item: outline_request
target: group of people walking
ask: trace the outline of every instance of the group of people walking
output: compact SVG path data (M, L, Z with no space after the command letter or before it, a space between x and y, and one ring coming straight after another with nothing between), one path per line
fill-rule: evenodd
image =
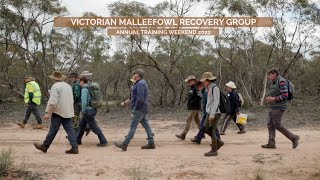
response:
M208 156L214 156L218 155L218 150L225 144L221 139L221 135L225 135L225 132L231 120L232 119L236 124L239 129L238 135L246 133L245 126L237 122L237 117L240 113L240 108L243 103L242 97L236 90L237 88L234 82L231 81L225 84L228 94L225 99L223 92L219 88L216 83L217 78L210 72L204 72L199 82L194 75L190 75L185 81L190 88L188 95L188 99L187 104L189 112L187 119L185 128L181 134L177 134L176 137L184 141L190 128L193 119L199 128L199 132L197 134L191 141L200 145L202 139L205 138L205 133L211 137L211 150L203 155ZM282 125L282 117L288 106L289 92L289 82L279 75L279 71L275 69L268 70L268 78L271 82L268 95L265 100L269 106L267 122L269 135L269 139L267 144L260 146L264 148L276 149L276 144L275 139L276 129L284 135L290 140L292 141L292 147L295 148L299 145L299 136L294 134ZM225 114L222 125L219 132L218 123L222 114ZM202 117L200 122L199 115L202 110ZM222 106L226 106L227 103L227 108Z
M47 120L51 119L51 123L49 131L43 143L34 143L35 148L43 152L47 152L61 125L61 123L67 134L67 137L71 145L71 149L65 152L69 154L79 154L78 145L82 145L82 138L85 132L87 134L91 131L96 134L99 140L98 147L103 147L107 146L108 142L95 119L98 107L93 103L95 98L94 87L99 90L98 84L92 81L92 73L85 71L80 74L72 73L69 76L69 84L65 82L67 77L57 70L50 77L53 81L48 102L46 108L46 113L43 118ZM211 139L210 151L204 154L206 156L218 156L218 150L225 144L221 139L221 135L225 135L225 132L231 120L235 122L239 130L238 134L242 134L246 133L244 125L236 123L237 115L240 115L240 108L243 100L237 90L235 83L231 81L225 84L228 94L226 97L221 89L216 85L217 78L210 72L205 72L200 80L197 80L195 76L189 75L185 81L189 87L187 106L189 111L185 127L181 133L175 136L184 141L194 119L200 131L190 141L200 144L206 133ZM115 141L115 146L126 151L136 131L138 125L140 122L146 132L148 143L140 148L143 149L155 149L154 134L150 126L147 115L149 111L148 85L144 78L145 72L141 69L137 69L134 74L131 80L133 83L129 99L122 103L122 105L128 105L132 113L129 132L123 141ZM294 149L299 145L299 136L292 133L282 125L281 120L284 113L287 108L288 88L288 83L285 79L281 77L276 69L273 69L268 72L268 77L271 82L270 92L265 101L269 104L268 123L269 139L267 144L261 146L264 148L276 148L275 143L275 130L279 131L292 141ZM43 127L41 118L37 106L39 106L41 101L41 92L39 86L31 76L26 78L25 102L28 106L24 120L17 124L23 129L25 126L32 111L38 122L36 129L42 129ZM223 113L226 114L220 130L218 128L218 123ZM203 115L200 121L200 114Z
M205 133L211 137L211 150L207 153L205 153L205 156L214 156L218 155L218 150L225 144L222 140L220 135L224 135L228 125L232 118L236 124L236 116L240 113L239 109L240 105L240 99L236 89L235 83L229 81L226 85L228 91L227 104L229 107L223 110L222 109L221 105L224 95L219 88L216 83L217 77L213 76L212 72L205 72L199 82L194 75L190 75L185 81L190 88L188 95L187 105L189 112L187 119L185 128L181 134L177 134L176 137L184 141L190 128L192 120L194 120L199 128L199 133L190 141L200 144L202 139L205 137ZM222 113L226 113L226 117L220 133L218 127L218 122L220 118ZM246 132L243 125L237 124L240 130L238 133L242 134ZM199 116L202 110L202 115L201 122Z

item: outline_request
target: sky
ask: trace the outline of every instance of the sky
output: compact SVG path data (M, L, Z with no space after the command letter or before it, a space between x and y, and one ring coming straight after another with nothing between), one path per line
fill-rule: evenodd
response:
M70 15L68 16L80 16L85 12L93 12L98 15L103 16L108 16L107 4L110 4L117 1L118 0L63 0L62 3L62 5L66 6L68 8ZM141 2L150 6L152 6L158 3L164 1L162 0L137 0L135 1ZM129 1L121 1L124 2L131 2Z
M62 0L62 5L67 7L69 14L68 16L76 17L77 16L81 16L83 13L88 12L92 12L98 15L99 16L109 16L107 5L119 1L117 0ZM197 3L192 9L190 14L187 15L192 16L196 16L200 17L205 15L205 13L207 10L207 4L205 3ZM164 0L134 0L136 1L141 2L149 6L153 6L161 2L166 1ZM115 42L112 42L111 45L110 53L111 53L115 52L117 48L114 43ZM315 2L320 9L320 0L310 0L310 2ZM212 40L212 36L211 38L207 36L203 38L207 40ZM133 0L121 0L121 2L128 2L133 1ZM258 30L260 31L257 33L261 35L259 36L263 36L263 31ZM320 29L316 30L318 31L320 35ZM112 41L116 40L112 39Z

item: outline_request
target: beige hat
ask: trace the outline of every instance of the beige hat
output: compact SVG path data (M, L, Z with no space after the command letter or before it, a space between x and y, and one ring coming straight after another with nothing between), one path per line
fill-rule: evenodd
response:
M91 79L92 75L93 74L88 71L84 71L79 75L82 76L83 76L89 79Z
M188 79L185 79L185 81L186 83L191 80L196 80L196 77L194 75L190 75L186 78Z
M232 89L236 89L236 86L234 82L231 81L227 83L226 86L232 88Z
M209 81L217 79L217 77L213 76L214 75L210 72L207 72L203 73L203 75L201 81L204 82L206 80L211 80Z
M52 75L49 76L51 79L59 81L64 81L66 78L65 74L64 76L60 71L54 71Z

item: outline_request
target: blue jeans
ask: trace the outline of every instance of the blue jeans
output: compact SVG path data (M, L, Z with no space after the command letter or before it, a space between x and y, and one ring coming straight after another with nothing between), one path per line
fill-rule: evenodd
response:
M123 143L126 145L130 145L129 144L134 135L136 131L136 129L139 123L143 126L147 134L148 140L148 144L154 144L153 133L149 124L149 120L147 118L147 113L140 111L135 110L134 112L133 110L133 116L131 120L129 133L128 134L125 139Z
M204 113L201 120L200 124L200 128L198 134L196 135L196 139L198 143L200 143L202 139L203 138L205 133L205 129L204 124L207 118L208 118L208 114L206 113ZM218 129L219 128L216 128L215 133L217 137L218 140L221 140L220 133Z
M53 113L52 116L51 120L51 124L50 129L42 145L48 149L53 141L56 135L59 130L61 124L62 124L64 129L66 132L68 136L68 139L73 149L78 149L78 146L76 140L76 136L73 129L73 126L71 118L64 118L58 115Z
M88 124L90 128L98 137L99 138L100 144L107 144L108 142L101 130L97 124L96 120L95 119L95 115L97 114L97 110L95 109L88 109L90 110L86 110L86 112L83 116L79 124L79 131L77 137L77 142L80 144L86 128L87 124Z

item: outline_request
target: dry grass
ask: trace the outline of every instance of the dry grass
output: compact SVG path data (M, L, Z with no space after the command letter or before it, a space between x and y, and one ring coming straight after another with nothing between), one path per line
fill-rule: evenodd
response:
M140 166L135 166L137 167L132 167L128 170L128 174L131 180L149 180L151 178L151 174L149 170L147 168Z
M14 155L14 151L10 148L8 149L6 149L2 150L0 157L0 180L2 176L3 177L7 179L15 179L34 180L39 180L43 179L41 174L35 173L29 170L29 163L25 161L21 161L23 162L15 166L14 160L15 161L16 156Z
M1 151L0 160L0 177L3 177L7 175L9 170L13 167L14 163L14 154L12 149L10 147L9 149L5 149Z

